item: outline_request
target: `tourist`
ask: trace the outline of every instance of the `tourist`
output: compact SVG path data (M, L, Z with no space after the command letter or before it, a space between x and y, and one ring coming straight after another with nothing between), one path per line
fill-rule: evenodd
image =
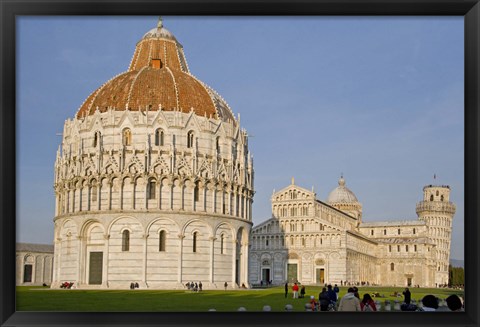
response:
M355 285L353 288L355 297L360 300L360 296L358 290L358 289Z
M372 298L371 298L370 294L366 293L365 293L361 302L360 304L362 312L370 312L377 311L376 305Z
M228 283L226 282L225 281L224 286L225 292L227 289Z
M404 297L404 301L407 305L410 304L411 300L411 291L410 293L408 286L403 293Z
M438 299L433 295L427 295L423 297L422 301L423 307L420 311L424 311L429 312L436 311L438 308Z
M454 312L463 312L462 303L461 299L456 295L449 295L451 296L447 297L446 302L449 309Z
M306 293L305 287L303 284L300 291L300 298L304 298L305 296L305 291Z
M190 284L188 281L186 284L187 290L190 290Z
M287 298L288 292L288 287L289 289L288 282L286 282L285 285L285 298Z
M354 294L354 289L350 287L348 290L347 294L340 300L340 305L339 303L338 311L361 311L360 301L359 300Z
M199 291L203 291L202 290L203 285L201 281L200 281L198 285L199 287Z
M338 300L339 295L339 291L340 291L338 286L339 285L335 284L333 289L336 294L336 299Z
M323 311L328 311L328 307L331 302L330 299L329 295L326 288L324 287L323 286L322 291L319 295L320 310Z
M297 284L298 283L294 283L294 285L292 287L293 294L293 298L298 298L298 292L299 288Z
M318 311L318 304L315 300L315 298L312 294L312 296L310 296L310 300L311 310L314 311Z
M333 290L331 285L329 284L327 287L327 292L329 296L330 300L330 301L336 303L337 301L337 294Z

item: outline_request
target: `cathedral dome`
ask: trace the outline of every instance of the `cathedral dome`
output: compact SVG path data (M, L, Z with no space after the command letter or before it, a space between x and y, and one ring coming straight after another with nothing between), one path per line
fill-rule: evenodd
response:
M342 175L338 182L339 186L337 187L332 191L330 193L327 200L328 203L354 203L358 202L358 200L353 192L345 186L345 180Z
M116 76L97 89L86 99L77 112L76 117L80 118L94 114L97 110L104 113L110 109L118 111L155 111L159 110L170 111L180 111L186 113L193 112L200 116L217 119L228 122L236 123L233 113L224 99L211 88L190 74L182 46L176 39L171 32L164 28L161 19L157 27L147 32L137 44L130 66L129 70Z

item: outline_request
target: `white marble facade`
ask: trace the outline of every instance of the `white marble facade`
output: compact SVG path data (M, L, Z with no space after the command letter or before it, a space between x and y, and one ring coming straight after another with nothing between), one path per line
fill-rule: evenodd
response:
M56 156L54 185L56 200L54 247L55 253L52 288L66 281L74 282L78 288L128 288L133 281L142 288L183 288L187 282L202 282L204 289L222 288L226 281L232 288L248 283L248 237L252 225L253 171L252 157L248 149L248 136L226 103L217 93L190 74L181 46L160 20L158 26L147 33L138 43L128 71L113 78L91 94L74 117L65 121L62 143Z
M418 203L416 208L418 216L418 220L411 220L376 222L362 222L362 206L353 193L345 185L343 177L339 181L339 186L331 192L326 202L318 200L315 193L294 184L293 179L291 185L272 195L272 218L254 227L250 236L249 273L249 282L255 285L269 280L274 284L297 281L304 284L347 283L365 283L379 285L399 286L418 285L422 287L433 287L448 283L448 266L450 249L452 220L455 212L455 205L449 201L450 188L446 186L424 186L423 200Z
M16 285L19 286L34 285L39 286L45 284L50 285L52 281L54 250L53 245L24 243L16 243Z

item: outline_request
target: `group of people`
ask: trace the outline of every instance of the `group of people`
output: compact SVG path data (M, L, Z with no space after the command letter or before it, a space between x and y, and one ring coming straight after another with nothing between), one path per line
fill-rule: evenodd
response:
M378 311L377 305L370 294L366 293L361 298L357 287L349 287L346 294L339 300L339 288L336 283L335 286L329 285L322 288L317 301L314 295L310 296L310 301L306 306L307 311L351 311L374 312ZM447 306L439 306L439 299L433 295L426 295L421 301L422 306L416 306L412 302L410 289L406 288L402 293L404 297L404 302L400 308L403 311L464 311L464 304L460 297L456 295L450 295L446 300ZM293 299L305 297L305 286L299 287L298 283L294 283L292 287L293 295ZM287 282L285 285L285 299L288 295L289 287ZM401 296L399 292L397 294Z
M199 283L189 282L186 283L186 285L187 289L192 291L195 292L202 291L202 289L203 285L201 281Z

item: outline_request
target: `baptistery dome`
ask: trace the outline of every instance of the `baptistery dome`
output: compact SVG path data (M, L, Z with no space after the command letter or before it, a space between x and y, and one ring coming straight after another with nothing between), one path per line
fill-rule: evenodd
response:
M73 118L65 121L62 140L55 163L54 189L56 198L55 227L55 262L53 288L64 282L74 282L78 288L129 288L132 282L139 284L140 288L183 288L187 282L202 282L205 289L222 287L226 281L233 288L245 284L248 288L248 236L252 225L253 179L253 160L248 148L248 134L239 124L225 100L212 89L190 73L181 45L170 31L166 30L160 20L157 27L146 33L137 44L128 70L112 78L88 96Z
M111 108L116 111L128 110L133 111L156 111L160 110L169 111L179 111L187 113L192 111L199 115L231 122L236 122L233 114L225 100L215 91L192 75L191 76L182 46L176 39L171 32L163 27L163 23L160 20L158 26L146 33L137 44L128 70L116 76L101 86L90 95L81 106L76 114L77 118L91 115L96 111L105 112Z

